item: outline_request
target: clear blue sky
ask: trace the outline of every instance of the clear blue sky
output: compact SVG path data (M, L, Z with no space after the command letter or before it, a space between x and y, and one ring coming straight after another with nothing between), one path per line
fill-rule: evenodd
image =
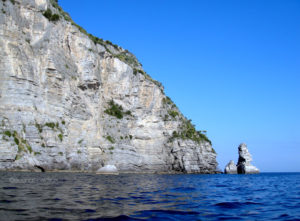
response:
M230 159L237 161L237 147L242 142L246 142L254 159L253 164L265 172L300 171L300 1L296 0L202 0L95 0L59 0L59 4L69 13L75 22L83 27L90 33L119 45L135 54L147 72L155 79L163 83L166 92L186 116L191 119L199 130L207 130L214 147L218 154L218 160L221 170Z

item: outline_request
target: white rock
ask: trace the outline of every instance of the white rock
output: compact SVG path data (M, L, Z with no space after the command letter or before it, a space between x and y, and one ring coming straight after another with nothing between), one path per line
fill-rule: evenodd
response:
M237 174L237 167L232 159L226 166L224 172L224 173L229 174Z
M115 165L107 165L101 168L96 172L100 173L118 173L118 170Z

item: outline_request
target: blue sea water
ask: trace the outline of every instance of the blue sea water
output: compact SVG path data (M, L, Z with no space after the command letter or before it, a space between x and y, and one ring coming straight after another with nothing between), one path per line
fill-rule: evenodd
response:
M85 173L40 173L18 172L0 172L0 220L296 220L300 220L300 173L264 173L252 175L168 175L146 174L100 175Z

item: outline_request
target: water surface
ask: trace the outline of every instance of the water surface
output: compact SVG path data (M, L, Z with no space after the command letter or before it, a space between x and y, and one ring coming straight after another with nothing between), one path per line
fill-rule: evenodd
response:
M38 220L42 219L83 220L108 220L112 219L123 220L213 220L221 219L238 220L293 220L300 219L300 173L266 173L251 175L166 175L144 174L102 175L83 173L38 173L16 172L0 172L0 220Z

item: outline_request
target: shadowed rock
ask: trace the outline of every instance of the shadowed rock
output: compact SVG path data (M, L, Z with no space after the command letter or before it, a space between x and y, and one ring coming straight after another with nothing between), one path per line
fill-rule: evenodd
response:
M45 172L45 169L42 167L37 165L33 166L41 171L39 172Z

